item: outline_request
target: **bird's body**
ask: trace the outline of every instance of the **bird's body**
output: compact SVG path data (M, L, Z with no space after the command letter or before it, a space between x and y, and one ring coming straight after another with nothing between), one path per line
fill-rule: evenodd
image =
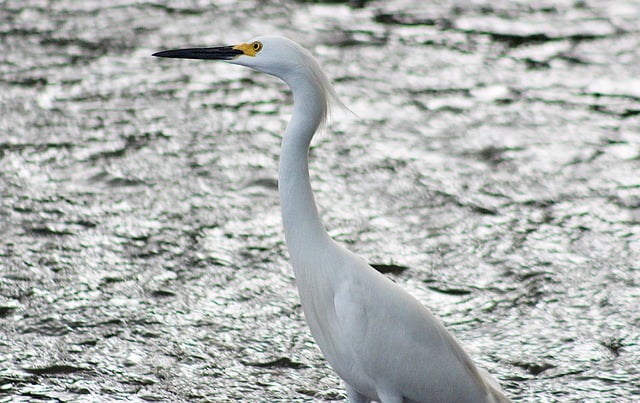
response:
M312 291L301 296L303 309L313 335L327 360L345 382L361 395L373 400L385 402L406 401L422 402L427 401L470 402L494 401L491 397L492 389L463 350L437 319L415 299L395 284L354 255L337 245L327 245L332 257L322 262L325 269L306 279L313 284Z
M327 360L345 382L350 400L354 402L379 401L383 403L412 402L497 402L508 401L488 374L479 371L455 339L427 309L413 297L361 259L332 240L325 230L319 217L309 181L308 152L311 139L327 115L329 103L335 95L328 81L311 55L296 43L281 37L260 37L249 43L228 47L168 51L155 54L162 57L220 59L247 66L283 79L293 91L294 111L283 139L279 173L279 189L285 235L304 313L312 334Z

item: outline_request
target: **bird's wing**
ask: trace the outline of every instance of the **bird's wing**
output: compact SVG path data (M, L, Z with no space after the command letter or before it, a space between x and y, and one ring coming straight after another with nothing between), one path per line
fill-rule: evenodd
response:
M343 359L348 360L371 380L382 378L394 378L408 389L449 388L451 379L462 382L454 387L476 390L479 395L483 389L490 396L496 388L478 370L474 363L455 339L431 313L418 301L380 273L368 269L366 273L346 278L342 286L336 290L334 301L338 337L343 341ZM495 401L503 401L498 398L501 394L497 392Z

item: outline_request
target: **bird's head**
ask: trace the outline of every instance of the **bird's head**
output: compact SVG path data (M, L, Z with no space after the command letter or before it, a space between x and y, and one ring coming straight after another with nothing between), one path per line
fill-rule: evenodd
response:
M222 60L231 63L246 66L261 72L285 79L293 71L308 64L308 59L314 60L303 48L294 42L284 37L263 36L236 45L202 48L191 48L170 50L154 53L153 56L171 58Z
M246 66L261 72L278 77L286 82L294 92L295 97L296 88L304 88L301 93L306 97L314 95L320 98L323 110L321 121L325 120L332 105L337 105L344 108L334 91L329 81L312 55L297 43L283 37L273 36L261 36L246 42L234 45L204 48L190 48L162 51L152 55L158 57L219 60L234 64ZM309 86L300 83L311 83L313 90L309 90Z

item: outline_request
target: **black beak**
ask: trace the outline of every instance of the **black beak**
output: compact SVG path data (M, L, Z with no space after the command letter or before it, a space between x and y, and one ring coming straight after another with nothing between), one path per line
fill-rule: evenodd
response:
M221 46L223 47L200 48L193 48L170 50L155 53L151 56L170 58L203 59L222 60L232 60L245 53L241 50L235 49L231 46Z

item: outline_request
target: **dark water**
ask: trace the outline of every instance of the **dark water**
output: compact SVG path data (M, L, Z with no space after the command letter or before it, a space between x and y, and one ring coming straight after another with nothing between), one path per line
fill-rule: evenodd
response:
M390 276L434 310L477 362L495 375L515 401L640 401L640 262L640 3L633 1L522 2L518 1L393 2L244 2L0 1L0 401L289 401L345 399L342 384L322 358L304 323L281 231L276 186L279 141L291 109L289 92L277 80L225 64L155 59L149 54L167 48L238 43L260 34L284 34L301 42L319 58L345 104L356 114L338 113L313 145L312 180L330 234L373 263L409 267Z

